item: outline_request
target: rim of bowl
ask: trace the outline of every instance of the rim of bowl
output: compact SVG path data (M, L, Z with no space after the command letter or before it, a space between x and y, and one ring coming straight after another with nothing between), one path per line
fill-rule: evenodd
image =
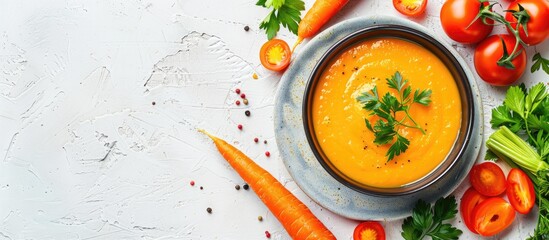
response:
M307 140L315 157L326 171L340 183L358 192L370 195L384 197L408 195L429 187L450 171L457 161L465 161L462 157L470 139L473 126L474 112L474 103L472 90L465 72L456 57L438 40L420 30L396 24L383 24L364 28L348 35L331 46L322 56L313 69L312 73L308 79L305 90L302 108L303 123ZM317 141L312 120L310 107L312 102L313 92L319 79L327 65L336 57L345 50L367 39L389 37L402 39L419 45L431 52L441 60L454 78L460 96L462 115L460 128L452 148L443 161L434 169L422 178L399 187L385 188L370 186L360 183L344 175L336 168L330 162Z

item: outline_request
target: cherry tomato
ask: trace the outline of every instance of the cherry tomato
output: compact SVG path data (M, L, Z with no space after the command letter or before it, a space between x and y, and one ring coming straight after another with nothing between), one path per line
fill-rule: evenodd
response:
M508 10L519 10L519 4L526 10L530 17L530 18L526 25L528 34L526 35L522 26L519 29L519 35L524 42L529 45L536 45L544 41L549 35L549 1L545 0L518 0L513 2L508 6ZM506 12L505 19L510 22L513 28L516 28L516 19L510 12Z
M287 68L290 62L291 57L291 53L289 45L285 41L278 39L272 39L265 43L261 48L259 57L262 64L265 68L274 71L281 71Z
M474 233L477 233L475 229L473 224L472 213L475 207L487 198L487 197L481 194L472 187L470 187L464 194L461 199L460 206L460 212L463 220L465 224L470 231Z
M495 196L499 195L505 191L506 187L505 176L501 168L496 164L492 162L483 162L485 163L478 164L473 167L470 172L470 181L474 189L480 193L486 196Z
M422 15L425 11L428 0L393 0L393 5L396 10L402 14L408 16L414 17Z
M494 197L485 200L478 205L478 206L474 208L472 218L474 227L478 234L485 236L492 236L502 231L512 224L514 220L515 216L515 211L511 205L503 199L499 197Z
M532 182L528 176L521 169L513 168L509 173L507 179L507 188L506 193L509 201L515 210L522 214L526 214L530 212L533 207L535 203L535 193L534 186Z
M385 240L386 238L384 229L380 223L372 221L367 221L359 224L356 227L353 234L353 240Z
M480 42L490 34L493 28L493 20L486 20L490 24L485 24L479 19L475 20L475 18L479 12L481 5L480 0L447 0L442 6L440 14L441 23L444 30L449 37L455 41L462 43L468 44ZM484 5L488 5L489 3L485 1Z
M492 35L480 43L476 48L474 52L474 62L475 68L479 76L486 82L492 85L501 86L506 86L512 84L521 77L525 70L527 60L526 58L526 54L522 46L518 46L521 53L511 61L515 68L511 69L498 65L497 62L503 55L503 47L501 39L505 42L506 47L509 55L513 51L516 41L514 37L509 35Z

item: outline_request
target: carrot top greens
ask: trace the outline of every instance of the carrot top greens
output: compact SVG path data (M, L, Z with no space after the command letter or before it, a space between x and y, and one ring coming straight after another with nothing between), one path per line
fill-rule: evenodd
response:
M402 78L402 75L397 71L391 78L387 78L387 85L392 89L397 90L397 97L388 91L381 99L377 91L377 87L375 87L369 92L364 92L356 99L362 104L364 109L370 111L370 115L374 115L380 118L372 125L367 118L365 121L367 128L374 133L375 138L374 143L379 145L392 143L386 155L389 161L407 150L410 143L410 141L399 133L399 127L415 128L425 134L425 130L410 116L409 110L411 105L415 103L426 106L430 105L432 92L430 89L424 90L416 89L412 96L412 89L407 80ZM397 112L404 112L405 116L401 119L397 119ZM407 124L408 119L413 125Z

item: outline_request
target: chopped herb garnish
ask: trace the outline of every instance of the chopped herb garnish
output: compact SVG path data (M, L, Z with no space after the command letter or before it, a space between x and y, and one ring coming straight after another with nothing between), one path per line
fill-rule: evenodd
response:
M430 105L432 91L428 89L424 90L416 89L412 96L412 89L407 80L402 78L402 75L397 71L391 78L387 78L387 85L398 92L398 97L388 92L380 98L376 86L369 92L364 92L356 99L362 104L364 109L370 111L370 115L374 115L380 118L372 125L367 118L365 122L368 129L374 133L375 138L373 143L380 145L392 143L386 155L389 161L395 157L406 151L410 143L410 141L399 133L399 127L415 128L425 134L425 130L410 116L409 111L411 105L415 103L426 106ZM397 119L397 112L404 112L405 116L401 119ZM407 124L408 119L413 125Z
M276 35L280 28L280 23L291 32L297 35L298 25L301 20L301 13L305 8L304 2L301 0L260 0L255 4L267 8L272 8L272 10L260 24L260 29L265 29L267 36L269 40L273 38Z

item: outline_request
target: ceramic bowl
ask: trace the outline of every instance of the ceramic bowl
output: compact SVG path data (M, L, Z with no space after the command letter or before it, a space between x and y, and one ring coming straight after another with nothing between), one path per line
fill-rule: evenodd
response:
M364 28L348 35L331 46L322 56L313 69L306 86L303 98L303 122L306 136L313 153L319 162L330 175L338 181L347 186L362 193L381 196L397 196L410 194L430 186L452 169L463 154L472 133L472 120L475 113L473 95L469 81L463 67L452 53L436 39L421 31L407 26L394 24L382 24ZM312 117L312 100L317 84L323 73L330 63L348 48L359 43L371 38L397 38L415 43L430 51L440 59L448 69L456 82L460 96L462 117L460 130L453 146L446 158L433 170L423 177L416 181L399 187L389 188L383 188L365 185L347 176L334 166L321 147L315 134Z

